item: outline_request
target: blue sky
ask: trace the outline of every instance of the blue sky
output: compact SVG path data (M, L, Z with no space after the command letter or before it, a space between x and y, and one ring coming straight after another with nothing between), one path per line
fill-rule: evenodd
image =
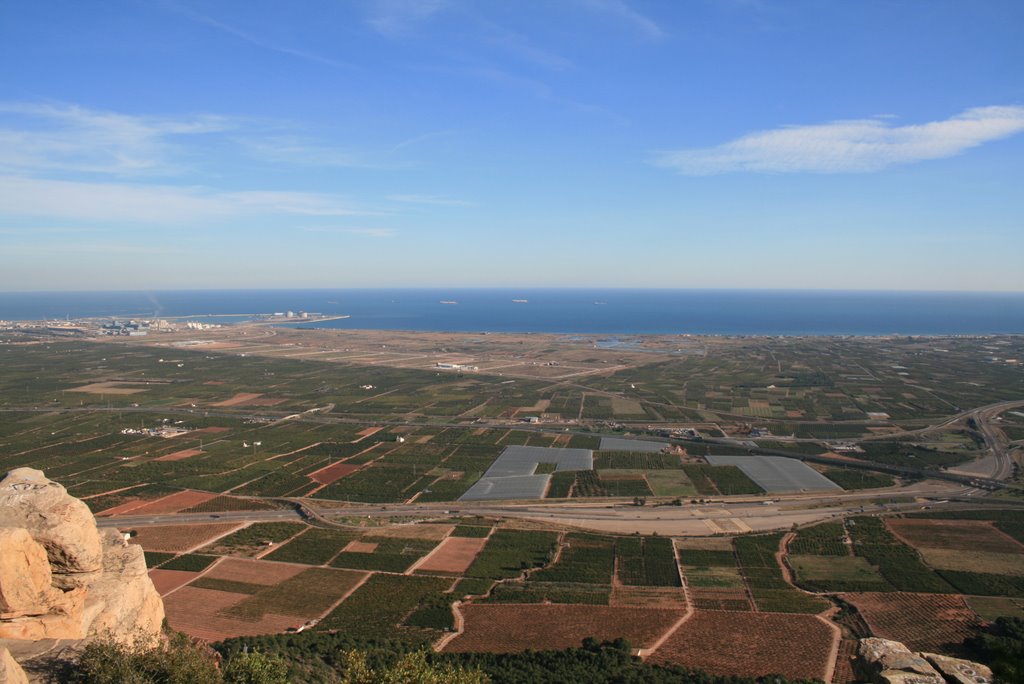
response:
M974 290L1024 290L1024 40L1024 2L998 1L524 0L205 1L189 0L0 0L0 290L299 287L536 286Z

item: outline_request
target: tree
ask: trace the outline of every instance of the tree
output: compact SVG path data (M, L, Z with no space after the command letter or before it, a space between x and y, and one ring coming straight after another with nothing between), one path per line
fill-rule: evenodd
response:
M165 645L153 648L125 645L109 639L101 639L88 644L83 651L71 680L80 684L218 684L223 681L211 652L205 648L194 644L183 634L174 634Z
M266 655L257 651L237 653L226 662L223 671L223 677L225 684L288 684L288 670L287 665L281 657Z
M344 653L344 674L341 684L489 684L490 678L479 670L471 670L459 668L451 663L431 664L428 660L426 651L421 650L403 655L394 665L374 669L367 663L367 654L362 651L351 650Z

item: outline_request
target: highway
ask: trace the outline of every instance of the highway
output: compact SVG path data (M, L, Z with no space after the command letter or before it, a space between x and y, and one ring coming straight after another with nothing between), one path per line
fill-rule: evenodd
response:
M834 495L800 494L777 496L770 499L745 496L716 498L678 506L662 505L635 506L626 501L588 502L508 502L464 502L413 504L362 505L319 507L302 501L303 515L296 509L268 511L209 513L180 513L98 518L100 527L128 528L161 525L233 522L246 523L310 519L329 525L350 525L353 518L420 520L478 516L489 518L511 518L535 520L602 531L654 533L676 535L705 535L718 532L762 531L787 528L794 524L804 524L847 514L866 514L919 509L924 506L949 507L971 502L978 490L937 482L919 482L907 487L849 492Z

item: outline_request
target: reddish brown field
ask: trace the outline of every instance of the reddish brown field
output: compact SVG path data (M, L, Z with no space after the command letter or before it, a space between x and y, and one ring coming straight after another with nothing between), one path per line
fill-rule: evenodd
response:
M312 480L321 484L330 484L348 475L357 470L361 466L357 465L340 462L325 467L312 473L308 477Z
M753 609L745 590L729 588L701 588L691 588L690 594L696 608L707 610L742 611L752 611Z
M465 631L446 645L444 650L448 652L515 652L531 649L540 650L576 647L589 635L601 640L613 640L622 636L638 647L651 645L669 629L682 615L682 611L638 608L618 608L605 606L520 604L508 605L471 604L460 607L465 619Z
M163 596L176 589L186 584L200 574L196 572L169 570L153 569L148 572L158 593Z
M246 595L186 586L171 594L163 600L168 622L171 627L193 637L209 641L217 641L234 636L251 636L283 632L290 627L295 627L303 622L298 618L265 613L258 621L248 621L217 614L222 610L235 605L246 599Z
M875 636L901 641L914 651L942 651L947 644L959 644L967 637L973 634L973 627L979 624L978 619L962 597L957 595L902 593L873 593L844 593L844 599L855 605Z
M204 545L213 539L241 527L240 523L216 523L196 525L173 525L146 527L137 528L137 534L130 540L140 545L146 550L151 551L183 552Z
M792 679L823 679L832 657L833 632L814 616L740 612L696 611L649 659L650 663L673 664L703 669L712 674L749 676L753 677L768 674L780 674Z
M130 385L145 384L147 383L124 383L112 381L110 382L100 382L74 388L67 389L68 392L78 392L94 394L129 395L147 391L146 388L136 387ZM127 387L122 385L129 385Z
M371 436L375 434L383 429L383 427L368 427L356 433L360 439L354 440L353 443L358 442L367 437Z
M224 427L212 426L204 428L195 430L196 433L219 434L230 431L232 428Z
M854 684L858 681L853 670L853 662L857 654L859 642L855 640L847 639L843 639L840 644L837 656L835 670L833 676L833 684Z
M167 461L179 461L197 455L204 453L199 449L190 448L178 451L159 457L153 460L162 462Z
M1002 553L1024 553L1024 546L994 527L993 523L986 521L925 520L914 519L887 519L886 524L893 533L911 546L957 550Z
M474 560L487 541L487 538L472 538L448 537L442 541L434 552L421 564L417 567L417 571L459 574L465 572Z
M342 550L344 552L367 553L372 553L377 550L378 544L376 543L366 542L355 540L353 540L346 545Z
M252 401L262 396L260 393L237 393L231 398L211 405L215 407L227 407L238 406Z
M110 516L122 514L138 508L143 505L152 502L152 499L144 499L136 497L128 500L123 503L96 513L95 516Z
M138 506L127 509L134 513L141 514L155 514L174 513L206 502L216 498L217 494L188 490L184 490L156 500L142 503Z
M309 568L307 566L269 561L251 560L236 558L224 558L203 576L214 579L220 579L267 586L275 585L300 573Z
M282 403L287 400L283 398L259 397L261 398L254 399L250 401L246 401L236 405L252 406L263 407L274 406Z

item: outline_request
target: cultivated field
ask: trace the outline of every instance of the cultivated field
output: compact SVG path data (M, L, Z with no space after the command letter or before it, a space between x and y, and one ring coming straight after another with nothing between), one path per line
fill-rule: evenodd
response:
M242 594L185 586L165 597L164 602L168 623L172 628L196 638L208 641L217 641L234 636L251 636L281 632L302 624L303 620L292 616L266 613L255 619L235 617L225 612L250 597Z
M191 549L200 547L216 537L220 536L240 527L240 523L211 523L195 525L167 525L144 527L137 528L136 535L132 537L131 541L142 546L144 550L149 550L180 553Z
M959 645L965 638L972 635L979 620L962 597L953 595L897 593L861 593L857 594L844 594L843 598L856 606L873 633L878 636L903 642L914 651L942 652Z
M287 330L248 326L134 339L48 339L41 345L18 331L1 341L0 469L38 467L106 516L280 509L287 517L288 499L301 498L347 528L291 521L140 527L135 541L144 547L172 626L206 639L281 631L323 616L315 630L336 630L353 639L389 639L426 647L458 629L451 602L463 599L464 632L450 642L449 650L515 650L577 645L587 636L651 646L692 606L696 611L652 658L727 673L820 677L825 673L832 634L821 620L835 604L794 587L847 596L876 633L907 640L913 647L952 648L983 619L1024 613L1024 526L1019 513L973 512L977 520L879 519L874 501L861 516L798 529L794 536L776 531L833 515L817 502L780 501L765 508L763 488L739 467L705 461L749 459L748 445L822 455L848 441L857 448L841 458L932 469L965 463L981 453L981 436L965 419L947 425L955 406L972 407L1020 397L1020 370L990 362L991 354L1024 356L1020 338L750 339L650 336L605 349L600 336L425 334ZM505 454L530 454L526 477L540 477L558 515L533 505L510 517L459 502ZM818 472L850 490L895 485L889 475L823 465ZM940 484L907 480L876 496L885 506L931 495ZM552 447L593 455L594 470L559 471ZM453 359L479 366L478 372L442 372L435 363ZM678 429L692 436L667 454L659 441Z
M888 519L886 523L896 536L912 546L961 551L1024 555L1024 546L995 527L992 522L980 520Z
M486 538L471 538L449 537L443 541L435 551L422 563L417 567L417 571L427 573L461 574L466 572L486 543Z
M712 674L751 676L778 674L794 679L822 679L833 658L836 639L831 628L816 617L765 613L750 613L697 611L688 621L684 622L648 660L655 663L674 664L703 669Z
M119 506L101 511L106 516L133 514L157 514L176 513L207 502L215 498L216 494L189 490L185 490L154 500L140 500L123 504Z
M674 610L638 608L615 608L599 606L543 605L496 605L474 604L461 607L465 622L465 631L446 645L445 650L451 652L515 652L530 649L537 650L556 649L579 646L583 639L589 636L602 640L613 640L620 637L626 638L636 647L648 647L664 634L682 615L682 611Z

